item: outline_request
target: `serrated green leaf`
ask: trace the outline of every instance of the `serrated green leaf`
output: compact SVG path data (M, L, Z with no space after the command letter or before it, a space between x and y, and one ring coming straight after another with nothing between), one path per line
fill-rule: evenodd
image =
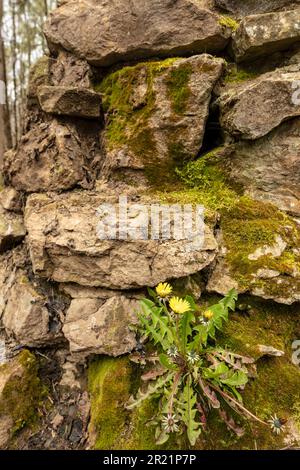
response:
M145 391L139 390L136 397L131 396L126 406L126 409L131 410L138 406L142 404L145 400L150 398L163 390L166 385L173 379L174 373L171 372L163 376L158 378L155 383L150 383Z
M196 394L193 389L190 377L188 377L187 381L180 398L179 403L180 408L179 410L182 420L186 426L187 430L187 435L190 443L193 447L201 433L201 423L196 421L197 409L197 401Z
M165 354L161 354L160 353L159 358L161 365L165 367L166 369L175 371L178 370L178 366L170 361L169 357Z

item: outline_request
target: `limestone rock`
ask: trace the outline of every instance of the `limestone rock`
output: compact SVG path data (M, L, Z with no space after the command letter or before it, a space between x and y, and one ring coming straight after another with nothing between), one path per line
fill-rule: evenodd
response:
M284 121L300 115L300 106L296 84L300 81L300 64L283 68L263 75L254 80L238 85L232 84L225 88L220 97L219 101L221 112L221 124L228 133L238 138L254 140L267 134L273 129L280 125Z
M68 340L70 344L70 351L73 353L81 353L85 355L94 354L103 354L113 356L119 356L132 351L136 345L135 333L130 330L130 324L136 323L136 318L135 313L138 307L137 302L124 296L111 294L112 295L108 300L104 300L93 298L81 298L72 300L70 307L67 313L63 330L65 336Z
M26 266L28 263L27 257L22 247L18 248L0 257L0 317L8 337L12 337L19 344L23 346L34 347L44 346L51 343L59 337L59 328L54 328L54 312L51 311L51 302L48 297L55 295L53 289L48 288L37 280L30 279L26 270ZM60 315L57 302L55 315ZM52 297L52 305L57 299Z
M33 195L28 198L26 210L26 226L29 232L28 241L34 271L43 277L50 278L58 282L73 282L85 286L115 289L131 289L148 285L153 286L168 279L183 277L198 272L214 261L217 244L211 231L205 226L203 244L198 245L199 237L196 233L192 240L183 239L179 240L117 239L104 239L99 237L98 230L101 219L99 211L100 205L111 203L107 210L118 210L116 198L89 192L75 192L52 198L45 195ZM141 212L129 204L128 227L141 223ZM193 248L193 242L197 242L197 249Z
M26 235L26 231L24 227L23 218L22 216L11 212L7 211L0 205L0 254L7 250L13 247L22 241Z
M221 164L223 164L226 171L230 178L237 183L242 185L247 193L255 199L273 203L282 210L286 211L294 216L300 216L300 118L284 123L265 137L253 142L239 142L223 153Z
M106 149L106 157L102 171L102 178L114 178L118 181L139 182L145 180L145 184L158 185L168 179L171 170L183 161L194 158L200 149L202 144L213 87L222 74L224 60L204 54L187 59L170 59L160 62L143 63L133 67L127 67L108 76L100 85L99 89L103 95L103 102L106 113L107 126L104 135L104 145Z
M286 9L290 10L297 7L300 3L300 0L259 0L261 1L253 0L214 0L217 7L227 12L232 13L239 16L243 16L252 15L260 13L265 13L275 11L282 9Z
M45 122L39 121L22 137L16 150L7 152L4 159L4 173L8 182L18 190L28 192L55 191L71 189L77 186L90 187L97 171L101 157L97 140L100 125L88 122L71 123L60 118Z
M300 41L300 9L298 9L283 12L269 13L248 16L243 19L238 29L234 34L232 47L235 58L238 62L253 60L258 57L268 55L275 52L287 49L292 45Z
M148 0L120 0L117 3L105 0L98 0L80 1L74 0L63 5L52 13L44 29L51 51L64 49L96 66L108 67L118 62L154 57L167 57L210 52L214 53L224 49L227 45L231 30L220 24L218 15L207 9L202 8L198 0L180 0L176 1L164 0L152 0L150 7Z
M271 346L261 345L262 344L258 345L259 352L263 354L265 356L276 357L280 357L284 356L285 352L277 349Z
M38 88L38 97L41 108L44 112L57 115L64 115L74 117L80 117L90 119L99 119L101 115L101 100L100 95L88 89L71 87L53 86L42 86Z
M271 299L279 303L290 305L300 300L300 272L299 268L300 252L300 229L293 220L270 205L241 198L240 202L221 219L221 233L218 240L221 247L215 267L212 271L207 287L208 291L225 295L229 289L234 288L240 293L248 293L264 299Z
M22 198L21 194L12 187L5 187L0 193L0 203L4 209L9 211L16 212L18 212L17 213L22 211Z
M7 298L7 302L2 319L3 325L8 335L13 335L20 344L33 347L43 345L49 341L49 323L50 319L48 310L45 306L45 297L38 293L26 276L25 273L19 272L15 279L13 286L11 288Z

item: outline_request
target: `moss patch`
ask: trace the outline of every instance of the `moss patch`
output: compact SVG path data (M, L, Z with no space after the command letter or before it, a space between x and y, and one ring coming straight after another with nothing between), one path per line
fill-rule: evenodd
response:
M42 383L38 376L38 364L34 355L25 349L12 363L6 364L0 367L0 373L3 372L5 374L8 368L15 371L5 386L2 393L0 404L0 414L9 415L12 419L14 424L13 431L13 435L26 426L34 425L37 421L38 417L37 411L47 394L47 389Z
M233 276L242 288L261 288L267 293L274 295L286 294L286 288L293 289L300 283L298 278L291 278L295 270L300 272L300 256L298 251L300 246L300 229L291 218L277 209L273 205L253 200L247 197L241 197L236 204L222 213L221 227L227 252L227 260ZM257 249L266 246L273 247L278 236L286 243L286 247L281 256L275 257L269 254L260 257L256 260L249 259L249 255L253 254ZM284 277L278 286L277 279L253 279L259 269L265 269L277 271L283 276L287 276L285 286Z
M183 204L204 205L207 222L215 221L216 217L216 212L224 209L228 209L235 205L239 197L238 194L239 188L235 185L229 182L220 164L218 155L224 150L220 147L198 159L197 161L190 162L181 168L177 167L176 172L178 180L176 184L177 190L174 192L174 184L165 187L163 191L158 192L155 194L161 202L170 204L177 203Z
M256 73L252 71L243 69L236 65L232 66L234 67L231 67L225 77L225 83L238 83L246 81L255 79L257 77L257 73Z
M192 71L192 67L190 64L186 64L170 70L169 76L166 81L168 92L172 105L173 110L176 114L181 115L186 111L188 103L191 93L188 85L191 77Z
M239 25L239 24L236 20L231 17L223 15L219 19L219 24L222 26L230 28L232 31L236 31L238 29Z
M111 450L116 449L120 450L159 449L169 449L174 447L174 443L172 440L164 446L156 446L154 436L154 428L146 425L155 413L157 405L155 401L146 401L137 411L129 412L124 408L131 394L136 392L139 386L140 376L136 369L130 362L128 358L124 357L116 359L105 357L94 359L89 366L88 378L91 401L91 418L90 431L91 435L95 437L95 443L94 448L100 450Z

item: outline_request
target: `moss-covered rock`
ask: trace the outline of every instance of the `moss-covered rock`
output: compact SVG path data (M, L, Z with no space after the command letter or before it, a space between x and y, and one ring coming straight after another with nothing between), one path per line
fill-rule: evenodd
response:
M221 226L221 235L220 239L223 249L217 266L213 273L208 285L208 290L224 294L230 285L236 287L241 292L249 292L263 298L276 300L281 303L291 304L300 300L300 233L299 226L288 216L270 204L255 201L247 197L241 197L235 205L222 213Z
M27 350L23 350L16 358L0 367L0 434L1 438L0 447L5 447L11 439L17 435L17 433L27 426L33 426L38 421L38 409L41 405L47 393L47 389L42 383L38 375L38 364L34 355ZM9 424L9 428L4 430L3 427Z
M140 380L140 375L138 369L130 363L128 357L124 357L116 359L104 357L99 357L89 364L88 380L91 403L91 420L89 429L91 446L95 449L100 450L135 450L142 449L146 450L166 448L170 449L174 448L174 442L170 441L166 446L157 446L155 442L153 427L146 425L155 413L157 405L156 401L145 401L143 405L136 411L130 413L125 407L127 402L131 394L136 392L138 388Z
M107 152L106 161L104 165L104 176L107 177L114 173L119 173L126 181L126 176L137 174L144 182L154 185L162 185L170 176L175 167L196 156L202 144L212 89L222 73L224 61L205 54L187 59L168 59L164 61L143 63L130 67L126 67L107 76L96 89L102 93L107 125L104 139Z

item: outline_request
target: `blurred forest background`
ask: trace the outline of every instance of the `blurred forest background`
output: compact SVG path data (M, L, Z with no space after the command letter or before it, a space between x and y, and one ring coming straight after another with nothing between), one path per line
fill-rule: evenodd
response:
M57 0L0 0L0 80L6 84L6 95L4 98L5 104L0 104L0 162L1 162L4 150L15 145L22 133L22 117L26 103L26 91L30 66L42 55L47 52L47 45L44 37L42 33L42 27L45 20L50 11L56 7Z

